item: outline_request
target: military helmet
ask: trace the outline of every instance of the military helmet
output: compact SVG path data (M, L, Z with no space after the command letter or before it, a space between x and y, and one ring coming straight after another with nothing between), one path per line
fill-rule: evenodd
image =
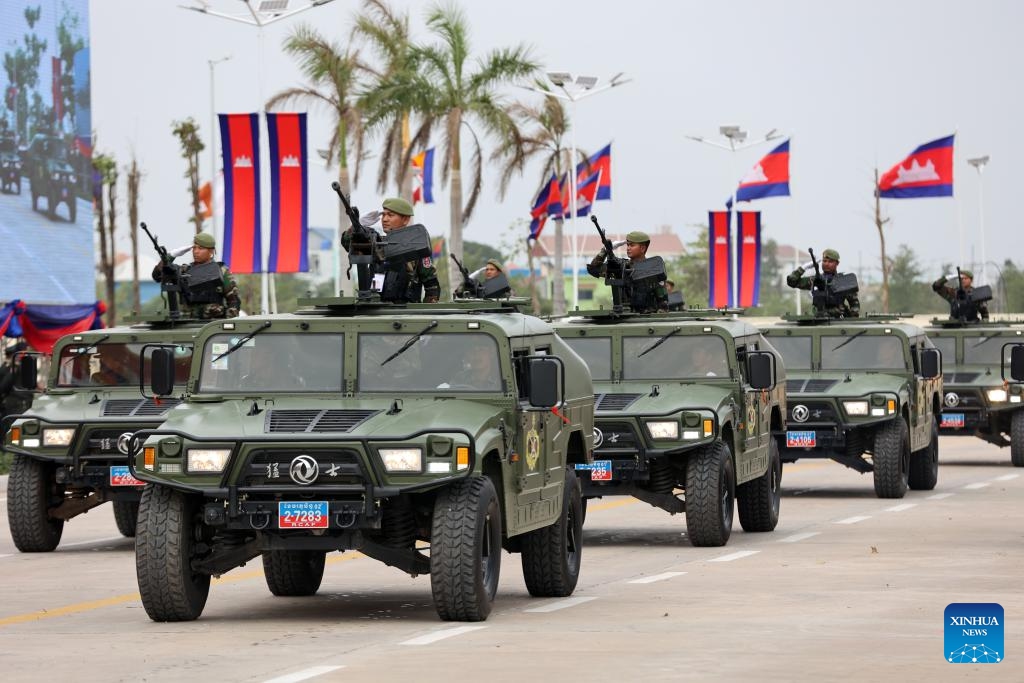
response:
M486 261L486 265L490 265L496 268L498 271L503 272L503 267L501 263L495 258L491 258Z
M974 276L972 270L962 269L960 271L960 275L969 278L973 280Z
M840 260L840 256L838 251L834 249L825 249L822 254L822 258L832 260L839 262Z
M637 230L629 232L626 236L626 241L630 243L645 243L649 244L651 240L650 236L645 232Z
M408 201L399 197L393 197L384 200L382 207L384 209L403 216L412 216L414 212L412 204Z
M212 234L204 232L196 233L193 244L197 246L209 249L216 249L216 241Z

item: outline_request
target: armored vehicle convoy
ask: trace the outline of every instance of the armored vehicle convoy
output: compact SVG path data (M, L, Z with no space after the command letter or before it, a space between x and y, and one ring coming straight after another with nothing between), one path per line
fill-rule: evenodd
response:
M861 473L873 472L875 493L881 498L903 498L907 489L928 490L935 488L938 474L938 422L942 392L941 357L920 327L891 316L845 319L811 318L786 320L763 327L761 332L782 355L787 369L788 412L785 426L776 432L783 462L794 462L802 458L830 458Z
M497 588L502 549L521 553L524 578L532 596L566 596L574 591L580 570L582 513L579 484L573 466L591 462L594 393L587 368L543 320L522 314L510 303L384 304L368 298L311 300L297 314L249 317L211 323L198 336L186 398L158 429L135 434L140 445L131 468L134 475L150 484L143 493L136 542L138 583L146 613L155 621L179 621L199 618L209 595L210 579L261 555L268 589L277 596L313 595L320 587L328 551L355 550L412 575L429 574L435 607L441 619L477 621L488 617ZM170 353L155 351L153 392L170 392Z
M1024 341L1024 321L990 321L967 323L956 320L933 320L926 330L929 339L943 355L943 391L939 432L944 435L973 436L1001 447L1009 446L1012 465L1024 468L1024 387L1018 383L1006 383L1001 368L1010 361L1011 348Z
M33 210L38 210L38 201L40 197L46 199L48 214L55 218L58 205L62 203L66 204L70 223L75 222L77 203L75 192L77 177L69 159L67 144L58 136L39 134L32 139L26 152L25 167L25 175L29 178Z
M600 311L557 322L558 335L589 365L597 394L594 463L579 463L584 498L627 494L674 514L685 512L688 538L695 546L722 546L730 537L735 505L739 508L740 522L745 531L771 531L777 526L780 504L781 460L773 434L785 429L786 398L783 383L786 374L779 355L753 325L735 318L732 312L694 311L640 315L627 312Z
M132 326L91 331L65 336L55 344L45 391L35 398L29 413L7 418L4 450L13 454L7 494L8 520L15 546L23 552L52 552L60 542L65 522L103 503L111 501L118 530L126 537L134 536L142 483L128 472L128 442L134 430L159 426L165 414L180 401L176 398L142 398L139 394L141 365L150 363L151 351L146 350L147 341L166 343L173 361L174 381L183 392L192 354L192 337L202 324L196 321L171 321L155 315L146 323L142 317ZM34 366L22 382L35 387Z

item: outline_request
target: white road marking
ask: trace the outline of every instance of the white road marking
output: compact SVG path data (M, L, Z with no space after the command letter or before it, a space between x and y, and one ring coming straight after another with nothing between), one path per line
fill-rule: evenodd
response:
M992 484L989 482L977 482L975 483L969 484L963 487L964 489L969 490L975 490L987 487Z
M524 612L531 613L545 613L552 612L563 609L594 600L597 597L573 597L551 603L538 607L524 610Z
M627 582L631 584L647 584L670 579L686 574L686 572L666 572L663 573L629 581Z
M13 554L0 554L0 559L13 556L11 555Z
M812 537L820 534L820 532L806 532L802 533L799 533L779 540L779 542L789 543L793 543L808 539Z
M263 683L296 683L344 668L344 665L324 665L309 668L289 674L267 680Z
M123 536L118 536L116 537L107 537L71 543L62 544L58 547L62 548L66 548L97 544L100 543L106 543L119 540L130 540Z
M870 516L854 516L842 520L836 521L835 524L842 524L846 525L858 523L871 518Z
M995 478L994 481L1007 481L1015 479L1019 477L1019 474L1008 474Z
M915 507L917 503L906 503L898 505L886 509L885 511L890 512L899 512Z
M407 645L411 646L428 645L446 639L486 628L486 626L461 626L437 631L405 641L401 642L400 645Z
M945 493L941 493L932 495L927 498L929 500L940 500L956 495L950 492Z
M751 556L759 553L761 551L755 550L748 550L744 551L740 551L708 560L711 562L729 562Z

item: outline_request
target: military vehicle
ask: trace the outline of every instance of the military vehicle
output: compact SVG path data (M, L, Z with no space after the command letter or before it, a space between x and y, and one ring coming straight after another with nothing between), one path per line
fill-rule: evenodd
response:
M558 334L588 363L597 394L594 462L575 465L586 474L581 479L585 499L627 494L674 514L685 512L688 538L696 546L723 546L729 539L737 502L741 526L747 531L772 531L779 520L781 461L773 434L785 428L786 399L783 384L785 370L777 353L754 326L741 320L730 311L691 311L642 315L623 309L583 313L556 323Z
M126 537L134 536L142 482L131 476L127 467L129 438L136 429L158 427L166 413L179 402L177 398L139 397L141 365L150 363L152 349L146 350L147 343L159 341L170 346L177 382L183 391L192 353L192 337L201 325L198 321L174 321L153 315L147 320L140 316L134 325L66 335L55 344L45 391L36 397L28 413L7 417L4 450L13 454L7 494L8 520L14 544L21 552L49 552L59 546L65 522L111 500L118 530ZM22 360L22 386L35 386L35 368Z
M436 611L443 620L484 620L489 614L497 587L502 549L521 553L526 586L533 596L571 595L580 571L582 514L579 484L573 466L591 462L594 393L586 366L541 319L519 313L510 302L382 304L370 294L362 298L307 300L296 314L255 316L211 323L199 335L185 399L158 429L135 434L141 444L130 469L149 485L143 493L136 541L138 584L146 612L155 622L198 619L208 598L210 579L261 555L268 589L277 596L313 595L320 589L327 551L355 550L414 576L428 573ZM170 354L155 351L152 391L170 393Z
M920 327L892 316L869 316L861 319L795 318L762 327L762 333L783 356L787 371L788 412L785 425L775 431L784 464L804 458L829 458L861 473L873 472L875 494L881 498L903 498L908 488L927 491L935 487L938 474L938 422L942 394L941 357Z
M14 133L4 133L0 138L0 191L7 193L12 192L20 194L21 190L21 160Z
M986 321L975 323L935 319L926 328L928 338L941 351L943 360L943 392L939 432L944 435L976 437L1001 447L1009 446L1012 465L1024 468L1024 386L1015 382L1007 383L1002 366L1009 363L1012 348L1024 341L1024 320Z
M58 205L62 203L67 205L69 221L73 223L76 219L77 200L75 196L76 174L69 160L68 146L61 138L53 135L37 134L30 143L25 158L25 175L29 178L33 210L38 210L38 200L41 196L47 200L47 211L51 217L55 217Z

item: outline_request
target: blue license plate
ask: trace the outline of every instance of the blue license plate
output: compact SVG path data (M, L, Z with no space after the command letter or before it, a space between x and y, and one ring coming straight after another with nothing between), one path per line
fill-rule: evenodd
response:
M786 436L786 448L807 448L816 447L816 431L787 431Z
M575 464L575 470L585 470L590 471L591 477L591 481L611 481L613 477L612 474L612 462L609 460L598 460L591 463L579 463Z
M303 501L301 502L279 502L278 529L305 529L328 528L329 524L328 501Z
M941 417L940 428L965 428L965 414L961 413L943 413Z
M133 477L130 473L128 466L110 466L110 485L117 487L138 487L145 486L145 482Z

